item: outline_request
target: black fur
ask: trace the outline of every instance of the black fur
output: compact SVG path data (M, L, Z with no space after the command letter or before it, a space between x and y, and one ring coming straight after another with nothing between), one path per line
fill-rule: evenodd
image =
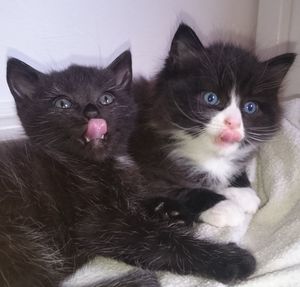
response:
M192 226L194 222L198 222L200 213L212 207L219 202L226 199L223 195L218 194L206 189L178 189L173 192L172 196L159 196L153 197L144 201L143 204L149 215L153 217L157 217L165 220L169 220L169 222L176 222L184 224L188 226Z
M142 203L153 191L132 162L126 159L127 140L134 120L135 105L130 94L131 70L131 52L125 52L105 69L72 66L64 71L42 74L17 59L9 59L7 69L7 81L16 102L18 114L29 138L14 142L2 143L0 147L0 214L1 218L0 233L0 286L19 287L51 287L58 286L62 279L84 263L98 255L114 258L138 266L152 270L167 270L182 274L195 274L225 282L231 282L245 278L252 273L255 267L255 260L251 254L233 244L221 244L195 239L192 228L169 223L165 220L149 217ZM86 130L92 116L106 120L108 124L108 132L103 139L97 138L89 142L85 141ZM113 95L115 100L112 104L103 107L99 102L99 97L108 92ZM56 106L57 99L66 101ZM128 286L135 286L140 282L138 277L136 282ZM98 282L100 287L106 284Z

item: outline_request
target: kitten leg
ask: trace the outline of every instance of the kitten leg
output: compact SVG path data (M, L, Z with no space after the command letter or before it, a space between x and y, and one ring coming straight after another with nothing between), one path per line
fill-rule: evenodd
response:
M155 216L162 219L167 219L171 222L183 223L187 225L191 225L198 220L200 213L210 208L226 198L222 195L218 194L206 189L181 189L175 192L178 194L174 198L164 197L156 197L147 199L143 201L143 205L148 212L150 216Z
M222 195L227 199L219 203L210 209L202 213L199 218L202 221L211 225L219 227L232 226L230 227L238 226L244 222L245 222L246 213L253 214L258 210L260 204L260 200L255 191L250 187L230 187L221 191Z
M226 199L225 201L221 202L205 212L200 215L199 219L211 225L219 227L232 226L230 227L238 226L244 223L247 216L245 213L254 214L257 210L260 204L260 200L255 191L251 188L249 179L245 171L239 177L234 178L229 187L219 191L219 194L223 195Z
M47 236L43 236L43 234L38 231L24 225L25 223L17 225L9 224L7 218L1 218L0 233L0 287L58 287L63 275L59 270L61 270L63 260L58 251L46 244L47 240Z
M183 223L181 224L192 225L195 219L195 215L191 212L193 211L187 209L183 203L179 200L174 199L166 197L156 197L143 200L143 205L147 213L150 217L155 218L162 220L166 220L170 222Z
M231 200L241 207L246 213L254 214L258 210L260 203L260 199L257 195L255 190L251 188L251 184L249 180L246 172L242 172L238 177L234 178L229 187L225 189L222 193L225 197Z
M219 194L207 189L201 188L197 189L187 189L181 190L178 194L177 199L183 202L184 206L193 214L195 218L202 212L211 208L217 204L225 200L226 199L223 195Z
M190 228L176 224L169 224L165 221L153 220L144 217L143 214L135 214L129 215L123 210L116 209L109 213L107 219L100 208L93 212L89 210L90 217L85 219L80 226L76 227L78 231L78 246L81 250L81 254L87 256L88 259L97 255L104 256L123 261L129 264L152 270L164 270L182 274L192 274L214 279L226 283L244 279L254 272L256 263L254 257L246 250L240 248L236 245L232 243L228 244L220 244L209 241L197 239Z

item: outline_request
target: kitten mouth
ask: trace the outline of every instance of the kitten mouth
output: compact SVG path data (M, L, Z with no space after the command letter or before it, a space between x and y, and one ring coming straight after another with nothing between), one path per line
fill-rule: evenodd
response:
M95 143L102 142L107 136L107 123L104 119L100 119L96 118L98 119L91 119L88 121L87 128L83 136L83 138L86 144L90 143L91 142L97 142Z
M242 134L238 131L232 130L222 130L220 134L216 136L215 141L215 142L217 145L226 146L241 142L243 138Z
M85 144L86 142L87 144L92 141L103 140L105 139L105 135L103 135L99 138L91 139L87 137L84 137Z

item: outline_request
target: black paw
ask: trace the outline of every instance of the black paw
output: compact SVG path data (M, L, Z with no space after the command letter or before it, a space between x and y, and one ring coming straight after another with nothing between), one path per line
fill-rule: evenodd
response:
M233 283L239 281L244 280L254 272L256 267L256 261L253 255L249 251L242 249L236 245L232 243L226 245L226 252L222 255L213 259L210 265L210 276L219 281L226 284Z
M172 223L176 223L180 224L191 225L195 220L194 214L190 212L184 205L180 203L180 201L169 198L160 197L156 197L148 200L146 204L149 215L153 217L158 218L162 220L166 220Z

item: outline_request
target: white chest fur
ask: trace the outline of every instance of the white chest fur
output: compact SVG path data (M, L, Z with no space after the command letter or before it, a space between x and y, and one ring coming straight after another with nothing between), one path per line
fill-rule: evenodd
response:
M204 172L209 174L213 178L218 179L223 186L227 186L230 179L232 179L233 175L237 173L241 167L235 160L244 158L249 153L249 149L244 148L240 150L237 145L233 145L225 150L221 150L211 143L211 139L208 135L204 134L197 137L193 137L181 131L177 131L172 135L178 142L177 146L171 151L170 156L176 159L186 160L192 163L194 172Z

